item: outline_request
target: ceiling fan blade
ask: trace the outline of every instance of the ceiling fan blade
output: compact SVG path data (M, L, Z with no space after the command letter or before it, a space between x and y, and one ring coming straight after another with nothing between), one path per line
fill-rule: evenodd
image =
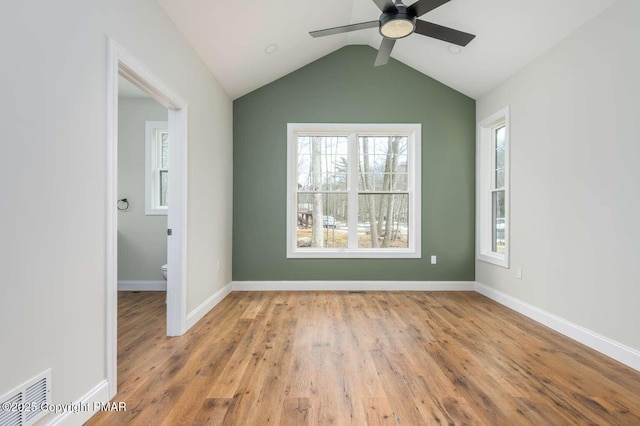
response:
M421 20L416 20L415 34L416 33L444 41L461 46L466 46L469 42L475 38L475 35L467 33L457 30Z
M397 11L397 9L393 1L391 0L373 0L374 2L382 12Z
M419 0L408 7L408 11L413 14L417 17L421 16L434 9L450 1L451 0Z
M383 40L380 46L379 51L374 64L374 68L376 66L385 65L388 61L392 50L397 39L383 38Z
M378 27L380 22L376 19L375 21L371 21L348 25L315 31L308 33L313 37L319 37L337 34L354 31L371 28Z

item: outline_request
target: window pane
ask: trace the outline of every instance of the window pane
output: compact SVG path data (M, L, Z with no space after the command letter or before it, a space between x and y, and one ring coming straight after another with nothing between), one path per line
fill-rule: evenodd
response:
M167 131L160 131L160 168L165 169L169 169L169 139Z
M297 173L298 189L302 191L330 191L347 189L347 163L348 149L346 136L298 136L298 168Z
M495 130L495 189L502 188L505 186L505 143L506 129L504 125Z
M407 189L407 144L408 138L404 136L359 136L358 141L358 190L363 191L390 191Z
M359 194L358 199L359 208L358 217L358 248L408 248L408 194Z
M492 251L500 254L504 254L506 241L505 240L505 190L492 192Z
M163 207L168 206L167 202L168 184L168 170L160 170L159 175L160 173L159 186L159 205Z
M298 193L297 228L297 248L348 248L347 209L347 194L307 193ZM315 217L320 217L321 221L314 226Z

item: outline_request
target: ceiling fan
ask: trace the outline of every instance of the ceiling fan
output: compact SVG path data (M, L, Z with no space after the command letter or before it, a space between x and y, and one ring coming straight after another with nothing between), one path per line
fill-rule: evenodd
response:
M420 0L409 6L404 5L401 0L396 0L395 5L392 0L372 0L382 12L378 20L359 23L310 32L311 37L319 37L354 31L371 28L378 27L383 38L374 66L378 66L386 64L397 39L403 38L415 33L444 41L461 46L465 46L474 39L475 35L453 29L417 19L417 18L446 3L451 0Z

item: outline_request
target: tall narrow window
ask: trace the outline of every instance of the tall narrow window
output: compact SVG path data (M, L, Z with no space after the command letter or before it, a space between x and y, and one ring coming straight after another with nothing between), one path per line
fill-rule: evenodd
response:
M146 185L145 204L145 213L148 215L166 215L168 207L169 157L169 146L168 123L165 121L146 121L145 124L146 141L145 145L146 155L146 159L145 163L146 173L145 181Z
M492 141L493 166L492 193L492 251L503 255L505 251L505 135L506 129L505 125L501 125L493 130Z
M509 111L508 107L499 111L478 124L477 174L478 196L477 204L478 208L477 215L477 258L481 260L505 267L509 267L508 254L509 218L508 214L509 200Z
M289 124L289 150L288 171L289 181L288 202L287 251L288 257L420 257L420 126L404 124L383 125L379 124L348 125L344 124Z

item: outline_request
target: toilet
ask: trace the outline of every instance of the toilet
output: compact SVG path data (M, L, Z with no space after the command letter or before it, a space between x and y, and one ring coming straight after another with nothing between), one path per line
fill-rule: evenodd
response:
M162 276L165 281L167 280L167 264L166 264L161 267L161 272Z

